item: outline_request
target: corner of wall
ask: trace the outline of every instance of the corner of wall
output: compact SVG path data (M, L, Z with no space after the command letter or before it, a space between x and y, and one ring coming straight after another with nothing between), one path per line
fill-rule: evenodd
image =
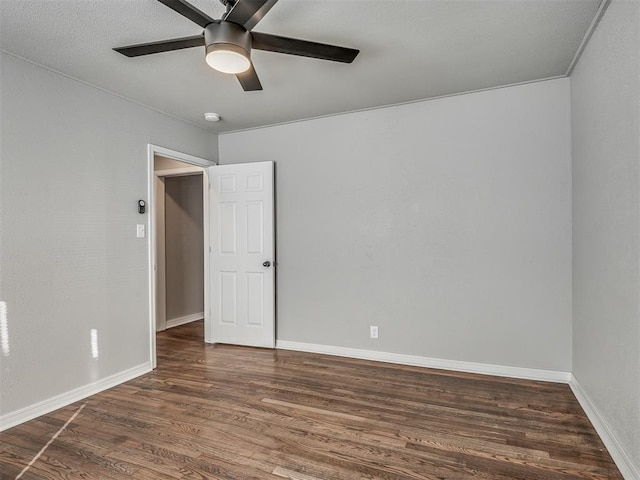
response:
M627 480L640 480L640 471L634 466L632 461L626 452L622 444L617 437L607 425L602 416L584 390L575 376L572 373L569 385L576 398L595 429L623 476Z

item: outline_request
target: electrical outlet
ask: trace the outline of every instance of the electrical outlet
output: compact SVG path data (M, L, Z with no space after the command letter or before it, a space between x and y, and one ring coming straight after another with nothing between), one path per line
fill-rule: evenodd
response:
M378 337L378 327L376 326L370 326L370 338L375 339L379 338Z

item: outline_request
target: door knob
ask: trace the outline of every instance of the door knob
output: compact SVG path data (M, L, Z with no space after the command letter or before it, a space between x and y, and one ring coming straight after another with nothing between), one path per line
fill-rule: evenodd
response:
M263 266L265 267L269 267L271 266L271 262L269 261L265 261L264 263L263 261Z

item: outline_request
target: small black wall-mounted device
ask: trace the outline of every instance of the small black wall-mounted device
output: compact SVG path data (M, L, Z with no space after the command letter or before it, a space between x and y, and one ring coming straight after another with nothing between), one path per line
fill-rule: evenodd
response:
M138 200L138 211L140 214L144 214L145 213L146 203L144 200Z

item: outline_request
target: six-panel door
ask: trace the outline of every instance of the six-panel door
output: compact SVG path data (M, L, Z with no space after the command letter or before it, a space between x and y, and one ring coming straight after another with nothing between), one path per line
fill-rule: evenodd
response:
M210 237L211 241L210 268L210 285L211 330L214 343L225 343L273 348L275 344L274 303L275 274L274 255L274 229L273 162L259 162L246 164L224 165L209 168L210 188Z

